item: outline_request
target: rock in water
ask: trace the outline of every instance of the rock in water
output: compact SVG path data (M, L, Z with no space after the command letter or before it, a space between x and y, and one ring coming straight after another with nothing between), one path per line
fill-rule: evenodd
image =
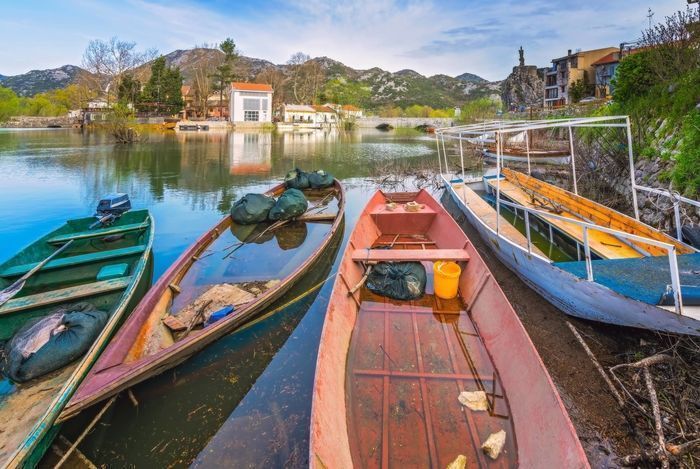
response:
M472 392L464 391L459 394L458 399L461 404L465 406L474 411L484 411L488 410L488 404L485 391L476 391Z
M481 447L485 454L489 456L493 460L497 459L501 452L504 446L506 437L506 432L503 430L498 431L498 432L490 434L486 441L482 445Z
M446 469L465 469L466 467L467 459L465 455L459 454L456 459L446 466Z

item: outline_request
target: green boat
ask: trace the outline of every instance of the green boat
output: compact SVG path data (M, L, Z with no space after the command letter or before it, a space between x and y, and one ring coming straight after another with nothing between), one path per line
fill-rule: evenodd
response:
M54 422L125 317L139 301L150 285L152 270L151 250L154 233L154 223L147 209L124 212L109 225L96 223L94 217L70 220L56 230L39 239L0 265L0 290L6 289L52 254L65 247L30 277L16 295L0 306L0 350L5 364L9 362L10 339L21 334L34 323L47 318L69 305L88 304L100 313L100 329L92 331L96 338L80 357L59 368L24 382L17 382L0 371L0 467L33 467L38 463L59 430ZM59 329L50 332L52 338Z

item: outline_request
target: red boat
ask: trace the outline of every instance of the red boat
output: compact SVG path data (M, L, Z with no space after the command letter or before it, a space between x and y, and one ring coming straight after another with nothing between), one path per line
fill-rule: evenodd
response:
M272 232L263 224L242 226L232 222L231 216L225 217L190 246L159 279L136 307L90 371L59 418L59 422L75 416L87 407L175 366L214 341L252 319L288 291L303 275L316 266L342 231L345 201L344 190L336 179L334 185L326 189L304 191L311 207L305 214ZM224 309L234 305L233 311L214 322L204 321L204 310L216 311L225 304ZM280 195L285 189L283 183L265 193L271 196ZM266 233L270 239L260 238Z
M434 467L471 467L584 468L590 466L563 404L539 356L508 300L465 234L429 193L423 190L417 193L376 193L365 208L347 244L328 307L319 348L313 394L310 436L310 463L312 467ZM419 300L397 301L373 294L362 282L369 266L382 261L421 261L429 272L424 295ZM434 294L433 261L451 260L461 265L457 297L447 301ZM482 397L480 402L470 401L475 396Z

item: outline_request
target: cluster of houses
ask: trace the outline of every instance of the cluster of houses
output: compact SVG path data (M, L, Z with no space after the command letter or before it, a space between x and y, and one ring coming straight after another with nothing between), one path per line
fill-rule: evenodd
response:
M543 100L544 106L549 108L567 105L572 103L570 92L572 86L579 80L584 84L587 97L602 99L606 98L612 94L613 90L612 78L621 59L625 56L636 52L638 50L611 47L584 51L580 50L575 51L569 50L566 55L552 60L552 67L545 70L544 85L544 95Z
M180 114L182 120L193 119L224 120L239 125L249 125L253 126L257 124L277 122L280 127L288 126L313 128L334 127L343 119L353 119L362 117L363 111L352 105L343 105L328 103L323 105L303 104L284 104L277 109L273 110L272 103L273 88L267 84L263 84L243 82L232 82L229 91L223 94L224 104L220 100L220 93L214 93L207 98L206 109L202 106L195 102L195 93L192 87L186 85L182 87L182 92L184 107Z

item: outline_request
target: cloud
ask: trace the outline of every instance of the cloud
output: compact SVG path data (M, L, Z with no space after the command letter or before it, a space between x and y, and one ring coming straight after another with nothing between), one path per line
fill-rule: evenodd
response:
M0 48L0 74L22 73L32 68L56 67L66 63L78 64L89 39L116 36L137 42L142 49L155 47L164 53L204 43L217 43L232 36L244 54L283 64L293 52L302 51L312 56L329 56L355 68L379 67L393 71L410 68L426 75L441 74L456 75L468 71L494 80L504 78L517 61L517 48L525 47L527 63L544 66L568 49L612 46L636 38L645 26L648 3L641 0L618 2L600 0L551 2L543 0L366 0L349 1L307 0L300 2L272 0L266 2L209 0L123 0L118 1L69 0L49 3L41 0L25 0L4 6L0 27L0 41L13 46ZM678 0L654 0L657 21L683 7Z

